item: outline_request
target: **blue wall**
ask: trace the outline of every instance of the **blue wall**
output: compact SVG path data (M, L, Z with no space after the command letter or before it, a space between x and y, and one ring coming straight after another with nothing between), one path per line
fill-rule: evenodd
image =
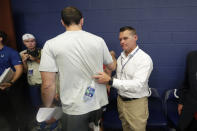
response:
M18 46L21 50L25 47L21 45L21 35L26 32L33 33L36 37L40 47L42 46L46 40L51 38L64 31L65 29L61 26L60 19L60 12L62 8L71 5L80 9L84 15L85 21L84 30L94 33L104 38L110 50L115 50L118 56L121 51L118 38L119 30L121 26L129 25L136 28L139 38L138 42L139 46L149 54L153 58L154 68L150 80L150 86L159 89L161 93L165 90L171 88L180 88L184 75L185 59L188 52L193 50L197 50L197 1L195 0L55 0L19 0L11 0L17 37Z

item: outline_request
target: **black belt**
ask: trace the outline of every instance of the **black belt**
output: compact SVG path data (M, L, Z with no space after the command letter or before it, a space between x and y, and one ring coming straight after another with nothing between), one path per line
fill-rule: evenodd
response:
M120 97L122 101L130 101L138 99L139 98L127 98L119 95L119 97Z
M41 86L41 84L36 84L34 85L29 85L32 86Z

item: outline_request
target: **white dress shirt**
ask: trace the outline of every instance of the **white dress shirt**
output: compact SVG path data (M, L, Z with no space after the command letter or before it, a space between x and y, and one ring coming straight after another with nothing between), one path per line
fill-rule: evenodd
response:
M151 59L149 55L147 54L137 46L131 53L126 56L124 51L122 52L117 61L117 67L116 74L116 78L113 79L113 84L112 86L118 89L118 94L124 97L129 98L141 98L147 96L148 96L152 93L150 93L148 83L150 74L151 74L153 68L153 64Z

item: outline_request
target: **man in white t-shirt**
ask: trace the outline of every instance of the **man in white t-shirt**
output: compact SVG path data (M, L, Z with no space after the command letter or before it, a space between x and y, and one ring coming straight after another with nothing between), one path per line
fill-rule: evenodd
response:
M41 71L42 81L42 96L43 102L46 107L50 107L54 98L55 94L55 80L56 72L59 72L60 86L60 96L62 107L64 113L62 119L62 125L63 131L88 131L88 125L91 121L97 124L100 118L101 114L101 107L108 103L106 89L105 85L101 84L97 84L94 80L92 76L99 72L103 71L103 63L110 70L115 70L115 64L103 39L93 34L86 32L82 30L83 20L82 14L79 10L74 7L67 7L62 10L61 15L62 19L61 21L66 30L67 31L46 42L43 49L39 70Z

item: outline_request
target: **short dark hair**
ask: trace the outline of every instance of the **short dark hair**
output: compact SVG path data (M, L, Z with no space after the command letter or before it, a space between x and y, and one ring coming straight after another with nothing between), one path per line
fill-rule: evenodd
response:
M3 41L2 39L2 43L5 43L7 39L7 35L4 31L0 31L0 37L2 37Z
M80 21L82 17L82 14L77 8L70 6L65 8L61 11L61 17L65 25L70 26L72 24L79 24Z
M130 26L125 26L120 28L120 32L123 32L127 30L131 31L132 36L133 35L134 35L138 34L136 33L136 29Z

